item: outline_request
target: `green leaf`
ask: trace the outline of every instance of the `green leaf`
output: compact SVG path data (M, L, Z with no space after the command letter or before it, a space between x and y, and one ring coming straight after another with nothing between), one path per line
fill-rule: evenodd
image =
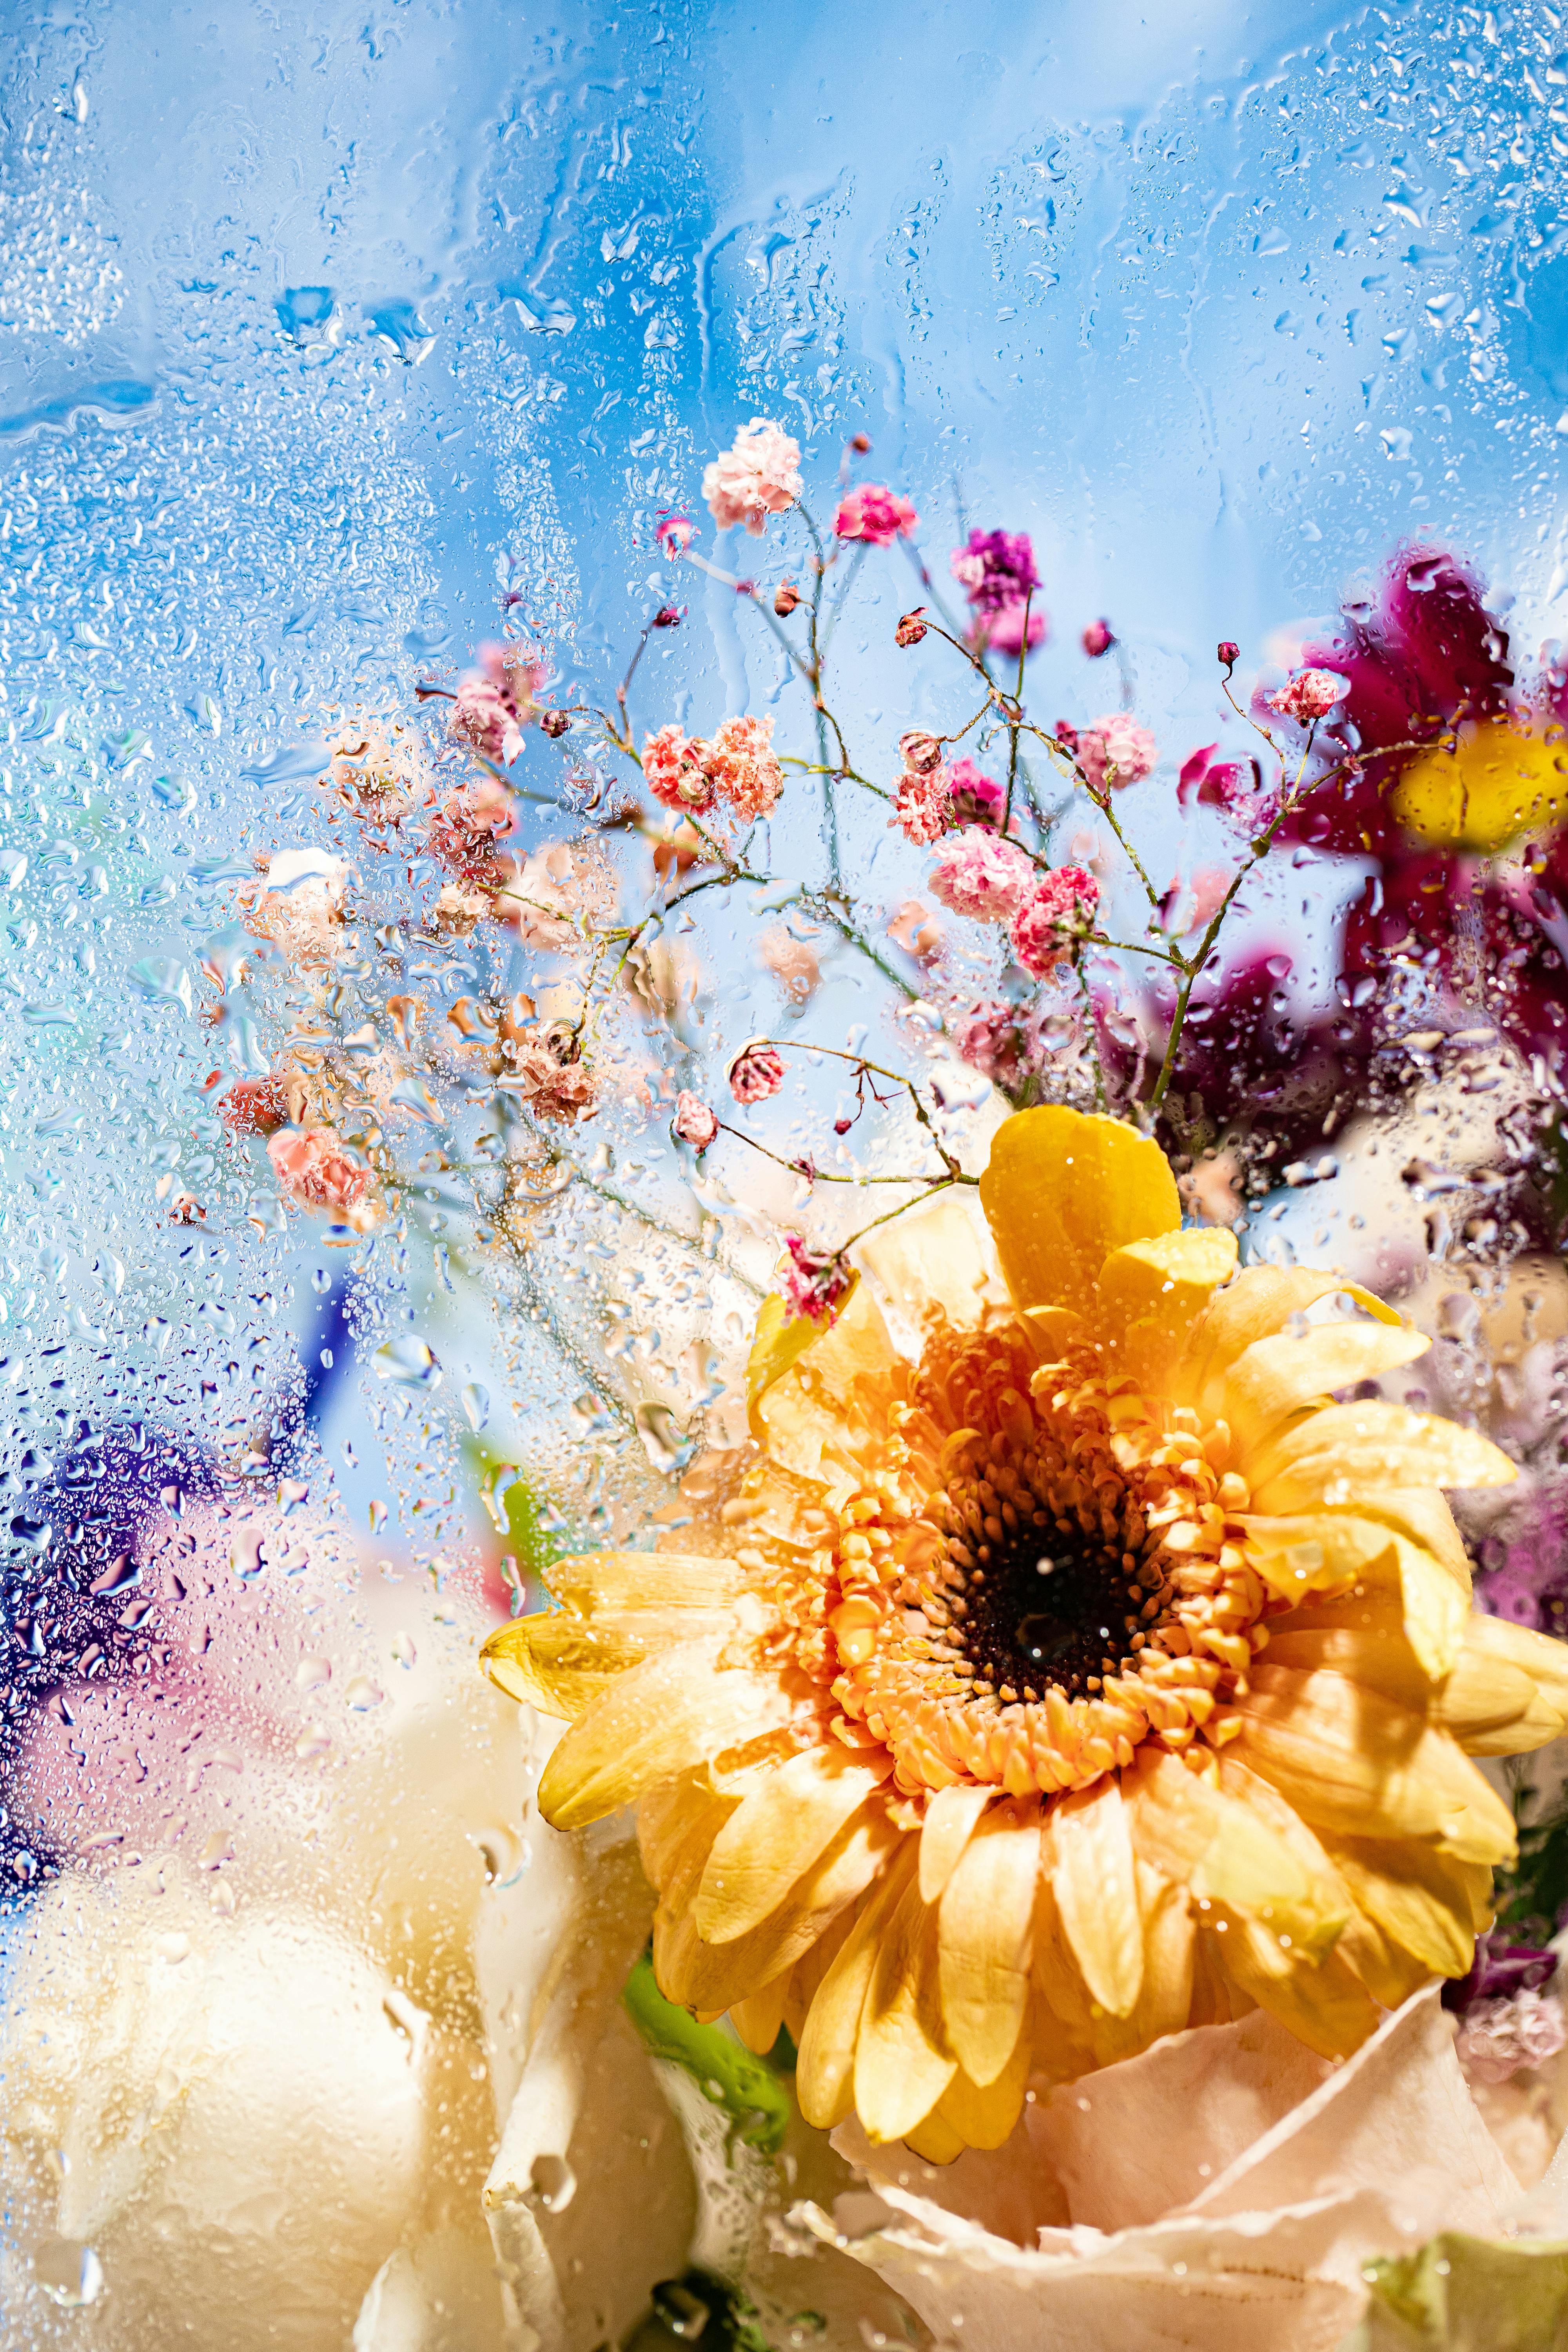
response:
M790 2100L773 2068L715 2026L700 2024L688 2011L668 2001L658 1988L650 1958L645 1954L633 1970L623 1991L623 2003L651 2054L682 2067L712 2103L731 2118L731 2137L767 2155L775 2154L783 2143L791 2116Z
M1520 2240L1499 2242L1446 2231L1410 2255L1380 2259L1366 2266L1371 2293L1365 2322L1342 2352L1559 2352L1568 2324L1568 2242Z

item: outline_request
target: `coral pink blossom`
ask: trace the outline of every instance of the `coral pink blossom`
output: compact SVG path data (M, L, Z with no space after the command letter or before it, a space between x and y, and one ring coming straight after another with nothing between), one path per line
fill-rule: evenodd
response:
M447 793L429 818L426 835L430 852L440 863L464 879L473 880L494 862L496 840L513 831L516 808L510 792L499 779L488 775Z
M925 773L905 770L898 779L894 793L894 814L891 821L910 843L921 846L931 846L949 828L951 807L946 774L940 767Z
M1326 668L1313 667L1299 672L1282 689L1268 698L1268 707L1282 716L1310 725L1325 717L1349 692L1349 680Z
M1010 919L1034 886L1035 868L1022 851L987 829L970 826L956 835L940 854L931 875L931 887L937 898L955 914L984 921L1005 921Z
M669 723L644 740L643 772L650 793L666 807L679 812L702 813L713 806L717 788L708 768L710 748L704 739L688 739L679 724Z
M763 1042L752 1042L744 1046L730 1066L729 1080L735 1101L743 1106L767 1099L781 1091L784 1079L784 1066L781 1055L775 1048Z
M580 1040L567 1023L556 1023L527 1029L509 1038L506 1055L511 1072L502 1082L507 1091L518 1093L536 1118L554 1123L570 1124L595 1114L599 1088L590 1066L582 1056Z
M269 1136L288 1122L289 1112L286 1089L282 1079L275 1074L266 1077L237 1080L220 1099L216 1107L220 1119L237 1135L257 1134Z
M1044 877L1016 911L1009 930L1015 954L1020 964L1037 979L1048 976L1092 918L1100 896L1098 881L1082 866L1066 866Z
M898 536L912 537L920 520L911 501L879 485L866 485L849 491L837 507L833 528L837 536L874 546L889 546Z
M954 824L979 824L1000 830L1005 804L1005 788L982 772L972 760L965 758L950 764L945 772Z
M273 1133L267 1145L268 1156L279 1184L292 1198L308 1206L346 1212L363 1211L369 1187L369 1171L330 1130L292 1129Z
M672 1129L678 1138L693 1145L700 1155L716 1139L720 1125L716 1113L701 1097L684 1088L678 1097Z
M852 1284L853 1275L839 1255L813 1250L798 1234L787 1234L784 1243L788 1261L779 1269L782 1291L791 1318L819 1321L832 1318Z
M751 536L762 536L769 516L786 512L801 497L800 446L770 420L756 418L738 434L733 446L708 466L703 476L702 495L716 525L721 530L743 523Z
M1078 734L1077 755L1090 785L1101 792L1110 787L1122 787L1140 781L1152 772L1158 755L1152 731L1134 721L1128 714L1120 712L1104 715Z
M712 786L744 822L767 814L775 804L784 787L784 772L772 751L773 719L747 716L727 720L718 729L705 766Z

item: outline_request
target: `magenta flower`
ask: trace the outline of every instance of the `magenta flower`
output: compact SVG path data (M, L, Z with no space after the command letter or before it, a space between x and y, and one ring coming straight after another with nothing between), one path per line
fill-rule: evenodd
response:
M940 854L930 878L933 894L954 913L975 920L1003 922L1011 919L1034 885L1036 868L1023 852L988 829L971 826L954 836Z
M1082 649L1087 656L1096 659L1100 658L1110 650L1116 641L1107 620L1100 618L1087 625L1081 635Z
M798 1234L787 1234L784 1243L788 1262L780 1271L782 1290L791 1319L831 1320L853 1281L852 1272L838 1255L814 1251Z
M733 446L708 466L703 476L702 495L716 525L722 530L742 523L752 536L761 537L770 515L783 514L796 503L802 493L799 445L771 420L756 418L738 434Z
M972 531L965 548L955 551L951 560L952 573L963 583L974 617L972 633L977 646L1016 655L1024 645L1026 610L1027 614L1027 641L1030 651L1045 640L1049 620L1043 607L1030 604L1031 596L1040 584L1029 536L999 531Z
M782 1089L784 1073L782 1058L776 1048L762 1041L752 1041L743 1047L730 1066L729 1081L735 1100L743 1107L773 1097Z
M716 1113L701 1097L684 1088L678 1097L672 1131L678 1138L693 1145L699 1155L715 1139L721 1127Z
M1267 698L1268 707L1282 716L1310 725L1323 718L1350 692L1349 680L1326 668L1313 667L1300 671L1282 689Z
M949 764L945 772L952 807L952 823L956 825L983 825L1000 831L1005 804L1005 786L983 773L972 760L965 758Z
M833 526L836 535L874 546L890 546L898 536L912 537L920 520L911 501L882 486L868 484L849 491L838 505Z
M1037 979L1047 977L1089 928L1101 894L1096 877L1079 866L1066 866L1042 877L1015 914L1009 933L1017 961Z
M1078 732L1077 756L1091 787L1100 792L1123 787L1142 780L1152 771L1158 754L1152 731L1134 721L1127 713L1106 714Z

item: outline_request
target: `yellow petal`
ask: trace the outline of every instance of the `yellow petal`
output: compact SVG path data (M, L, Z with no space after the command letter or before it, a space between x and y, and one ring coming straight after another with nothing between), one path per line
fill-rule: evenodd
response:
M668 1552L601 1552L568 1556L552 1563L544 1580L563 1605L584 1617L605 1616L618 1619L626 1612L683 1612L724 1608L747 1590L745 1574L733 1559Z
M706 1820L710 1809L717 1809L702 1849L704 1855L738 1798L716 1790L706 1767L668 1781L648 1792L639 1802L636 1817L639 1852L647 1881L663 1896L678 1868L678 1859L698 1823Z
M993 1787L958 1781L936 1792L928 1804L921 1836L920 1879L922 1899L931 1904L939 1901L961 1854L984 1811L997 1793Z
M1247 1452L1305 1406L1328 1401L1333 1392L1415 1360L1427 1350L1431 1341L1415 1328L1366 1321L1340 1321L1279 1333L1254 1341L1233 1361L1224 1380L1221 1412L1240 1451L1240 1466L1246 1470Z
M757 1925L730 1943L709 1944L698 1935L694 1912L699 1878L693 1879L681 1906L661 1905L656 1922L656 1957L668 1994L700 2009L721 2011L803 1959L886 1865L903 1835L889 1817L885 1806L872 1802L849 1818L819 1858L791 1885L780 1905Z
M1304 2043L1326 2058L1348 2057L1377 2028L1378 2011L1366 1989L1337 1951L1310 1958L1282 1939L1271 1926L1236 1913L1215 1920L1215 1953L1225 1971Z
M1568 813L1568 782L1564 778L1562 744L1552 730L1544 736L1524 730L1509 719L1481 720L1456 747L1423 751L1402 772L1389 795L1390 805L1400 824L1422 843L1492 854L1530 827L1546 829L1560 824Z
M999 2076L1017 2045L1027 2003L1035 1899L1041 1858L1039 1801L1004 1801L988 1810L960 1854L942 1897L939 1914L939 1985L946 2042L973 2084L983 2088Z
M547 1765L537 1793L541 1812L557 1830L575 1829L600 1819L679 1772L788 1723L793 1706L776 1676L737 1668L719 1669L721 1637L683 1643L620 1675L563 1736Z
M855 1261L863 1270L871 1291L907 1339L918 1343L928 1311L938 1307L952 1328L965 1330L980 1323L987 1306L1006 1307L1007 1294L994 1244L970 1187L950 1188L872 1234L856 1246Z
M1120 1247L1107 1257L1099 1276L1101 1328L1110 1344L1112 1370L1126 1371L1147 1386L1161 1382L1169 1366L1188 1344L1193 1330L1215 1291L1235 1273L1238 1244L1229 1230L1215 1228L1160 1234Z
M829 1330L819 1332L795 1361L759 1393L751 1410L752 1431L776 1462L803 1477L816 1480L832 1475L824 1465L824 1451L835 1455L844 1445L849 1408L885 1381L893 1363L893 1352L882 1316L864 1286L858 1286Z
M1052 1807L1047 1822L1045 1867L1049 1872L1066 1935L1093 2000L1113 2016L1127 2017L1137 2000L1142 1976L1143 1950L1131 1826L1117 1781L1109 1779L1065 1798Z
M783 2022L790 1971L785 1970L755 1994L733 2005L729 2013L742 2043L755 2054L765 2057L776 2043Z
M1098 2065L1114 2064L1139 2053L1161 2037L1186 2028L1193 2000L1195 1930L1187 1891L1141 1860L1137 1864L1138 1898L1143 1935L1143 1970L1138 2000L1125 2021L1106 2013L1091 2021L1093 2056Z
M1514 1832L1507 1808L1449 1737L1395 1702L1328 1670L1309 1674L1265 1664L1255 1670L1251 1693L1237 1702L1245 1722L1243 1755L1247 1765L1266 1777L1312 1827L1350 1836L1404 1835L1429 1839L1460 1860L1500 1864L1514 1853Z
M1473 1882L1487 1875L1483 1868L1455 1862L1415 1840L1336 1840L1330 1841L1331 1853L1358 1907L1433 1974L1461 1977L1469 1969L1476 1937L1471 1925Z
M1568 1644L1493 1616L1471 1615L1464 1622L1461 1650L1433 1706L1433 1715L1468 1754L1502 1755L1530 1752L1568 1730Z
M1158 1145L1119 1121L1053 1106L1026 1110L1006 1120L996 1132L980 1194L1013 1297L1021 1308L1051 1304L1084 1313L1091 1306L1100 1272L1110 1254L1130 1243L1179 1228L1182 1215L1174 1179Z
M1379 1320L1396 1325L1401 1318L1364 1290L1342 1276L1314 1269L1253 1265L1215 1295L1194 1332L1187 1353L1173 1380L1180 1401L1196 1404L1208 1418L1219 1413L1222 1381L1231 1363L1251 1344L1279 1330L1321 1298L1342 1292L1353 1297Z
M943 2033L939 1985L938 1913L921 1899L917 1871L910 1876L901 1898L878 1944L860 2019L854 2069L854 2105L868 2136L875 2142L894 2141L917 2126L937 2102L955 2072L956 2062Z
M1027 2031L1019 2034L1008 2063L988 2085L979 2086L959 2067L934 2109L934 2120L951 2128L963 2146L994 2150L1008 2140L1022 2113L1030 2066L1031 2042ZM906 2136L910 2146L915 2147L913 2137Z
M761 1399L830 1328L826 1318L792 1315L781 1294L769 1293L759 1310L747 1365L748 1417L754 1437L763 1433L757 1409Z
M1037 1885L1031 1959L1031 1980L1034 1996L1030 2015L1033 2065L1058 2080L1068 2080L1094 2065L1094 2004L1067 1937L1051 1877L1043 1867Z
M904 2136L905 2145L926 2163L942 2167L952 2163L969 2145L964 2137L942 2117L939 2107Z
M1190 1771L1175 1758L1144 1748L1132 1772L1122 1776L1133 1841L1139 1856L1166 1876L1184 1885L1200 1904L1225 1904L1234 1914L1265 1916L1304 1951L1321 1953L1331 1948L1343 1923L1347 1904L1333 1874L1317 1868L1311 1853L1263 1807L1240 1800L1225 1785Z
M916 1882L918 1850L915 1840L906 1837L881 1880L870 1890L810 2003L797 2053L796 2095L805 2120L818 2129L829 2129L846 2117L853 2105L855 2057L860 2021L881 1937L909 1886Z
M1265 1515L1303 1510L1321 1502L1360 1507L1363 1495L1381 1486L1466 1488L1510 1484L1517 1475L1513 1465L1487 1438L1437 1416L1415 1414L1397 1404L1370 1399L1307 1413L1292 1427L1266 1443L1246 1463L1255 1509Z
M577 1616L562 1612L521 1618L496 1629L486 1641L479 1653L482 1668L494 1685L517 1702L533 1706L547 1715L572 1720L584 1713L624 1674L643 1662L650 1651L669 1646L679 1634L666 1627L664 1640L645 1641L623 1630L595 1628Z
M782 1763L763 1768L714 1844L695 1905L695 1924L702 1939L717 1945L733 1941L772 1914L890 1770L890 1759L877 1752L867 1761L833 1743L803 1750Z

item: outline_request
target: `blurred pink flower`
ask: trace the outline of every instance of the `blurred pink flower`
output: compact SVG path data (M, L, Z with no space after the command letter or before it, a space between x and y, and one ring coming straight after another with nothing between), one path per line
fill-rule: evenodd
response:
M994 999L977 1002L950 1024L953 1048L960 1057L1005 1090L1015 1091L1043 1067L1046 1055L1037 1025L1024 1009Z
M802 489L799 445L771 420L756 418L738 434L733 446L709 465L703 476L702 495L716 525L721 530L743 523L751 536L762 536L769 515L783 514L799 499Z
M946 775L941 767L922 773L905 769L896 782L894 792L894 814L890 823L901 830L906 839L916 845L927 846L938 840L948 828L951 812Z
M1016 656L1023 646L1025 617L1027 609L1027 649L1034 651L1046 638L1049 624L1049 615L1040 605L1026 606L1022 600L997 608L975 625L974 635L984 646L1005 655Z
M781 1090L784 1076L782 1057L776 1049L764 1042L752 1042L744 1046L731 1064L729 1080L736 1103L746 1106L770 1098Z
M931 875L931 887L939 900L955 913L976 920L1002 922L1010 919L1032 887L1036 870L1025 853L987 829L971 826L956 835L940 854Z
M573 1124L579 1118L592 1116L596 1106L598 1088L593 1071L582 1055L579 1039L566 1024L558 1023L530 1031L510 1046L508 1057L515 1075L508 1081L509 1089L520 1095L536 1118L552 1123Z
M1005 802L1005 787L981 772L973 761L964 758L951 763L945 771L954 824L978 824L1000 830Z
M1560 2053L1568 2040L1562 2000L1553 1993L1528 1990L1473 2002L1461 2020L1457 2041L1458 2055L1468 2079L1490 2084L1502 2084L1522 2069L1537 2067Z
M1078 757L1090 785L1100 791L1122 787L1142 780L1152 772L1158 755L1153 732L1134 721L1127 713L1106 714L1078 733Z
M819 959L808 941L796 939L784 924L770 927L758 937L756 944L758 959L794 1004L806 1003L821 982Z
M702 813L712 806L716 796L715 782L709 771L710 746L704 739L688 739L679 724L671 722L645 739L643 752L644 777L651 793L664 806L676 811Z
M270 1136L289 1120L289 1111L286 1088L283 1080L276 1074L264 1077L237 1080L219 1100L216 1107L219 1117L236 1136L256 1134Z
M369 1223L374 1213L367 1202L371 1173L330 1130L289 1129L273 1133L267 1143L268 1156L281 1188L302 1205L347 1213L350 1223Z
M522 727L535 713L534 696L549 675L549 663L540 648L510 643L485 645L479 649L479 671L465 677L458 690L450 722L451 735L481 756L503 765L510 764L523 751Z
M1108 622L1102 617L1087 625L1081 635L1082 650L1088 657L1098 659L1110 651L1116 642Z
M689 1090L682 1089L678 1096L672 1130L678 1138L693 1145L700 1155L716 1139L720 1125L716 1113L702 1098Z
M773 719L746 716L726 720L716 732L705 765L711 785L743 821L752 821L771 812L784 788L784 772L772 751Z
M1267 698L1268 707L1282 716L1307 725L1325 717L1349 692L1349 680L1326 668L1311 667L1296 674L1282 689Z
M657 530L657 541L667 560L673 562L685 554L694 534L694 526L689 517L683 512L673 512L660 517Z
M780 1270L781 1287L791 1317L816 1321L832 1318L853 1282L854 1275L839 1255L813 1250L798 1234L787 1234L784 1243L788 1261Z
M513 831L516 805L503 782L492 776L485 775L447 793L428 819L426 836L432 856L461 878L472 880L494 862L496 841Z
M1044 607L1031 601L1040 584L1028 534L972 530L964 548L952 553L951 570L964 587L974 617L971 632L977 646L1016 655L1024 645L1025 611L1028 613L1028 646L1032 650L1043 641L1048 629L1048 616Z
M1206 927L1219 909L1234 878L1234 870L1217 867L1198 868L1188 880L1174 882L1161 904L1161 920L1168 935L1181 939Z
M1081 866L1066 866L1042 877L1017 910L1011 924L1010 936L1017 961L1037 979L1050 974L1093 917L1100 897L1099 882Z
M849 491L837 507L833 528L839 538L858 540L869 546L889 546L898 536L912 537L920 520L911 501L882 486L868 484Z

